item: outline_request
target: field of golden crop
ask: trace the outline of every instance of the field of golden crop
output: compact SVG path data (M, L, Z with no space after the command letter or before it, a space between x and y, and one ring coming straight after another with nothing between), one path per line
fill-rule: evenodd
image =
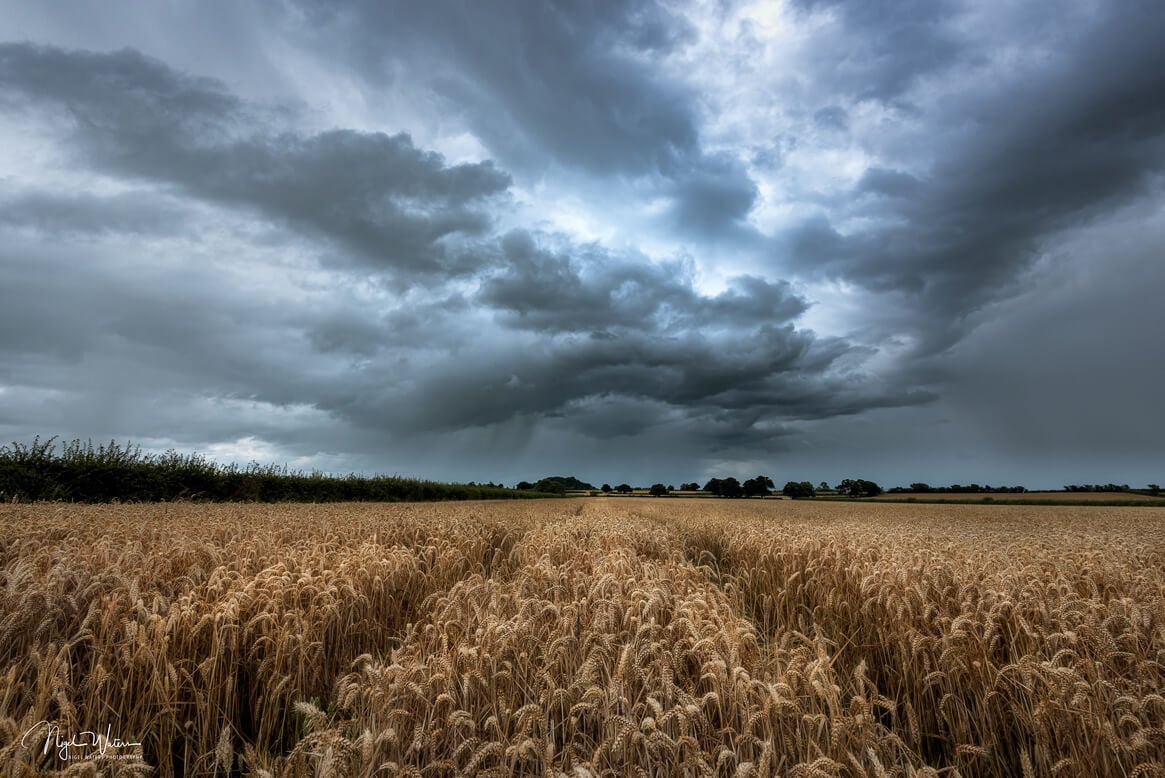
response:
M1165 776L1165 511L1152 508L922 505L797 501L589 500L409 505L0 505L0 765L8 773L211 775L862 776ZM87 731L138 745L93 744Z

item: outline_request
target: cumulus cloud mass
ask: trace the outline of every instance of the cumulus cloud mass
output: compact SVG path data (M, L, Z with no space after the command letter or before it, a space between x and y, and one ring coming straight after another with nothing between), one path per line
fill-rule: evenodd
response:
M0 439L91 437L332 471L392 472L449 480L514 481L558 473L611 482L685 481L764 472L781 481L867 477L890 483L1160 483L1165 314L1165 6L1157 2L859 2L848 0L602 3L288 2L273 4L4 3L0 72Z

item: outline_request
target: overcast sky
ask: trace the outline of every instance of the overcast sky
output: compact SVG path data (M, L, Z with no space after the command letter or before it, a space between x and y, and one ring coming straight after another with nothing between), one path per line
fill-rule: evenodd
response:
M1165 480L1165 4L1157 0L849 0L622 2L24 2L0 2L0 441L55 435L201 452L220 460L509 483L554 474L642 485L764 473L777 480L1024 484L1035 488L1108 480L1137 486Z

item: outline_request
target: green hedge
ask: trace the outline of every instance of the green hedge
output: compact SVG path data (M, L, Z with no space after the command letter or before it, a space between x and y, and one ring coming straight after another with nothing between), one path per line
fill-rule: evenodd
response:
M398 477L357 475L335 476L318 472L303 472L255 462L245 467L217 464L198 454L185 455L171 450L163 454L142 453L140 446L113 443L97 446L77 440L59 443L55 437L43 441L38 437L30 444L16 443L0 448L0 501L148 502L176 500L288 502L380 501L384 502L538 498L556 495L496 487L444 483Z

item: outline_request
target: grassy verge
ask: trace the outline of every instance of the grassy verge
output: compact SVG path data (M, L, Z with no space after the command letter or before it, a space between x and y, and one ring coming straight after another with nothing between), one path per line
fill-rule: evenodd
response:
M77 440L58 443L55 437L25 445L14 443L0 448L0 501L149 502L182 499L204 501L302 502L374 501L386 502L541 498L555 495L497 487L446 483L394 476L334 475L317 472L292 471L285 467L252 463L245 467L215 463L198 454L181 454L172 450L163 454L143 453L138 445L112 443L97 446Z

